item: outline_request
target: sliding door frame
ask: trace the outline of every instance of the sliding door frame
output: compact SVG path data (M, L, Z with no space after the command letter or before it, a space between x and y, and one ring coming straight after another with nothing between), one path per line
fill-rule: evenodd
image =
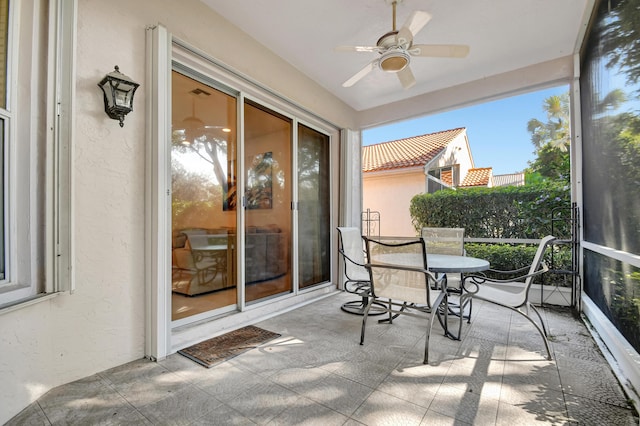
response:
M145 355L151 359L159 360L180 349L214 335L249 324L336 292L336 266L332 255L331 280L300 291L298 287L297 250L297 157L297 127L300 122L329 136L331 157L330 165L331 187L331 228L335 228L338 209L338 181L332 178L338 175L339 128L256 82L238 73L204 53L175 38L162 25L147 29L147 83L147 138L146 231L146 273L147 306L145 318ZM209 79L238 92L238 170L244 170L244 123L243 105L247 98L292 119L293 131L292 144L292 229L291 250L293 293L248 305L244 296L244 288L238 292L238 313L203 319L198 322L171 327L171 195L170 156L171 126L171 70L174 63L203 75ZM238 283L244 283L244 237L245 211L236 216L238 237L237 261ZM244 179L238 179L238 194L244 194ZM332 247L335 245L332 232Z

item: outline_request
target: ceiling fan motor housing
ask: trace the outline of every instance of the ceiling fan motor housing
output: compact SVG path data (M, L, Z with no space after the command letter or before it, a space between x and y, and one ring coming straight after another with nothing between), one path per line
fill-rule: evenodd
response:
M379 61L379 66L383 71L388 72L395 73L401 71L408 66L410 61L410 57L408 53L402 50L390 50L383 53Z

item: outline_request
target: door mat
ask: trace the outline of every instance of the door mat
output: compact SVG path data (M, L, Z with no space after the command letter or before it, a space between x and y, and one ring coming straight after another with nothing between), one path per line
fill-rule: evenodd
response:
M282 335L254 326L246 326L246 327L212 338L189 347L178 351L178 353L208 368L220 362L227 360L256 347L265 342L281 336Z

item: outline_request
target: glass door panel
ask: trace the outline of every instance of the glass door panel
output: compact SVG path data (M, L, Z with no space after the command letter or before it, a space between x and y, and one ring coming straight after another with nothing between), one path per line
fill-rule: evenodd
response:
M214 310L237 305L236 242L236 209L228 202L235 197L229 190L233 186L227 177L236 175L231 166L236 163L237 105L236 98L173 70L172 75L172 130L171 153L172 235L172 320L175 321Z
M329 159L330 149L328 136L303 125L298 125L298 146L297 150L298 168L298 242L299 288L305 288L330 280L330 176Z
M243 204L245 211L245 299L248 303L281 294L292 292L291 255L292 220L291 203L292 199L291 170L292 123L290 119L247 100L244 106L244 126L245 132L243 176L245 180L245 189Z

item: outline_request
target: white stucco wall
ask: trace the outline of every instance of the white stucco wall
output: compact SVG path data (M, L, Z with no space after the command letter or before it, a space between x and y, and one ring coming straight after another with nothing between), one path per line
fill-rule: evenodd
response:
M465 130L463 133L458 136L448 144L443 155L439 157L438 163L438 167L444 167L454 165L459 165L460 183L463 181L469 170L475 167L471 149L470 143Z
M139 358L144 357L145 268L144 237L145 181L145 27L161 23L176 36L276 91L316 114L341 127L354 128L354 111L226 22L197 0L145 0L79 0L78 9L76 108L77 113L73 151L73 229L75 292L0 315L0 424L5 422L51 388ZM97 82L117 64L121 71L142 84L135 97L134 111L126 118L124 128L106 116Z

